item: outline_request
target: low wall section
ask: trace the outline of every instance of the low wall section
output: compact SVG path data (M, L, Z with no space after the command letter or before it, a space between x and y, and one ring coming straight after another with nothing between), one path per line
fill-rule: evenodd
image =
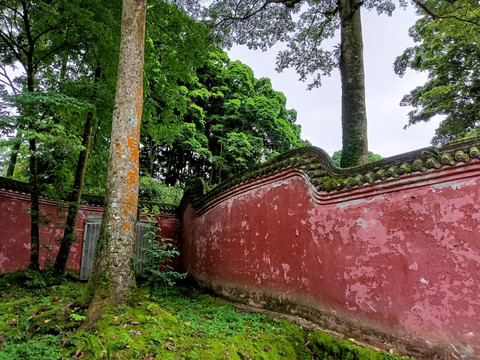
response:
M31 219L29 214L30 206L30 197L28 193L28 184L21 183L0 177L0 218L0 273L23 269L29 265L31 243L30 239ZM62 238L68 208L66 202L60 202L40 196L40 267L42 268L54 262L59 248L59 242ZM82 261L82 250L84 237L85 221L87 217L92 215L101 216L103 212L103 207L98 205L80 205L75 232L79 240L73 244L67 264L67 269L74 269L79 275ZM177 244L180 236L181 224L172 206L164 206L164 211L156 218L160 229L159 236L170 238ZM179 267L179 259L175 259L175 268Z
M182 203L183 223L183 263L185 268L201 285L229 298L256 306L298 314L334 331L386 348L393 348L402 353L414 355L419 359L476 359L480 358L480 202L480 164L477 139L436 150L427 149L387 159L365 166L346 170L336 169L322 150L314 148L293 151L228 181L207 194L200 187L192 190Z

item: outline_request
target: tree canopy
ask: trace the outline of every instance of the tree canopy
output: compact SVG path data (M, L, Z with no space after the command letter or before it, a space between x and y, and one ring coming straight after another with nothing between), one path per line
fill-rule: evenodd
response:
M304 146L305 142L300 139L300 127L296 122L296 111L286 109L286 99L283 94L274 90L268 78L255 79L252 69L238 61L231 61L222 49L211 51L205 63L196 70L195 81L184 85L182 94L185 107L178 133L171 137L153 139L147 128L144 128L143 142L144 146L141 153L142 172L165 180L167 184L183 183L191 177L202 177L214 184L260 161L271 157L295 147Z
M405 50L395 61L395 72L401 76L409 69L428 73L428 79L425 84L414 89L402 99L401 105L415 107L409 114L409 125L424 121L428 121L438 115L444 116L432 142L437 144L465 136L473 132L478 132L480 121L480 9L477 1L465 0L456 1L428 1L420 4L420 11L423 15L410 30L410 35L418 45Z
M253 49L265 49L280 41L287 44L286 50L279 52L277 59L277 71L292 67L297 71L301 80L312 79L309 87L320 86L322 76L328 76L336 66L340 69L342 85L342 166L346 167L358 165L368 161L367 119L366 114L362 30L360 15L360 8L374 9L379 13L391 14L395 7L394 0L368 0L364 1L350 0L267 0L257 1L224 0L211 2L203 17L212 24L218 35L227 46L233 43L244 44ZM326 39L332 38L337 30L340 30L341 40L339 46L332 49L325 49L321 43ZM400 5L404 6L406 1L400 0Z

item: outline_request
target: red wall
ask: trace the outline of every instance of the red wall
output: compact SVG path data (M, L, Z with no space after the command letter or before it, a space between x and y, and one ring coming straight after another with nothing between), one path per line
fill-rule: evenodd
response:
M480 358L480 282L478 272L480 268L480 161L473 161L415 175L406 175L379 183L331 193L316 192L302 171L290 168L239 185L216 197L195 212L189 204L185 209L183 220L183 262L186 270L203 285L225 296L255 305L302 315L332 330L385 347L416 355L420 358L432 359L435 354L443 354L441 358Z
M31 220L28 211L30 207L30 195L6 190L0 189L0 273L26 268L29 264L30 252L30 224ZM40 198L40 211L43 221L40 227L40 264L41 268L54 261L59 248L58 241L63 237L63 228L66 218L66 205L60 207L55 201L45 198ZM85 220L88 215L101 215L103 211L102 206L81 205L79 211L76 224L76 231L79 241L73 244L66 268L73 269L79 274L81 262ZM174 239L177 244L181 227L180 222L174 214L163 214L158 220L160 228L160 236Z

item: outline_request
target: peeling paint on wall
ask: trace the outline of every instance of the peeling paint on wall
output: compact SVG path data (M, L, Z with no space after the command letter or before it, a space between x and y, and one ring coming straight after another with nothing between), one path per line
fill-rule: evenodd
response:
M283 307L286 301L291 301L288 310L308 317L319 312L324 315L311 319L335 330L347 330L359 338L366 334L383 333L380 339L393 335L398 342L395 346L424 346L425 350L446 346L452 351L451 343L457 350L455 357L480 358L480 339L474 335L480 333L480 309L478 271L480 267L480 181L476 178L462 178L463 172L451 172L442 170L449 181L437 176L436 183L422 180L413 185L413 178L399 182L397 188L391 182L387 191L377 195L375 186L359 198L333 203L313 201L310 187L302 176L290 177L283 182L277 172L276 180L247 189L231 198L219 203L198 217L190 206L186 208L183 221L184 263L186 270L201 282L232 296L233 286L243 289L238 295L238 301L253 294L255 304ZM304 312L301 304L309 304Z

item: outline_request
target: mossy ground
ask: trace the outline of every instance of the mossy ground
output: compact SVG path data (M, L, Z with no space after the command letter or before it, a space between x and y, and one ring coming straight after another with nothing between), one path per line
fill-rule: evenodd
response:
M398 356L364 349L347 342L341 342L325 334L309 331L287 321L268 317L262 314L248 313L228 302L205 294L191 287L175 287L152 295L146 287L139 286L135 301L129 306L120 306L108 311L100 321L90 331L79 331L78 327L83 319L85 311L77 302L86 284L76 281L64 281L59 284L51 285L40 277L25 273L0 277L0 360L22 359L27 360L74 359L232 359L357 359L402 359Z

